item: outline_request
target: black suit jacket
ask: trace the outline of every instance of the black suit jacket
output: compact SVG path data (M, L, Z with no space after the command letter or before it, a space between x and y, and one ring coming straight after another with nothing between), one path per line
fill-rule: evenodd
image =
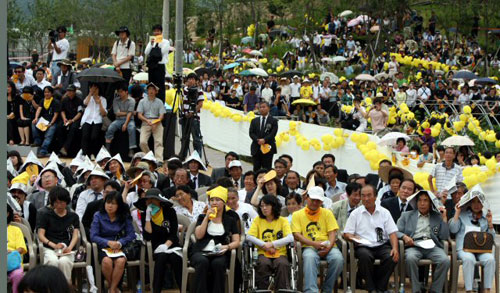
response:
M198 173L197 178L198 183L198 187L210 186L212 182L211 178L208 176L204 174L200 173ZM194 184L195 183L191 181L191 184L193 188L195 187Z
M385 208L390 212L393 219L396 224L401 215L399 202L398 197L393 197L382 201L381 206ZM409 211L413 210L412 206L408 204L408 201L407 204L405 211Z
M211 179L212 182L216 182L220 177L230 177L230 175L228 171L225 167L219 167L221 168L216 168L212 170Z
M159 190L162 190L169 187L170 185L170 181L168 177L164 174L160 173L156 173L157 177L158 175L156 186Z
M368 174L367 174L365 178L366 184L370 184L377 188L377 192L382 186L383 188L383 185L379 186L378 187L380 179L378 175L379 174L370 173Z
M251 121L251 124L249 130L249 135L252 140L251 149L251 155L253 156L257 154L257 153L261 153L260 149L260 145L257 143L258 139L264 139L266 144L271 145L271 150L268 154L275 154L277 151L275 140L275 137L278 131L278 121L273 117L269 114L267 118L265 127L261 131L261 122L262 116L257 117Z
M84 214L82 218L82 223L85 229L85 232L87 236L87 239L90 239L90 230L92 222L93 222L94 214L99 211L101 207L104 203L104 199L98 199L100 200L93 201L89 203L88 204L85 210Z

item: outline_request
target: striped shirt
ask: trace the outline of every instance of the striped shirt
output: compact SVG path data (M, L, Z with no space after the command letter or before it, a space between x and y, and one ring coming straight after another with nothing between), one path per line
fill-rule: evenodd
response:
M436 179L436 188L438 193L442 192L449 183L455 175L455 182L463 182L462 170L460 166L454 163L451 168L447 168L444 161L442 164L436 164L432 171L431 175Z

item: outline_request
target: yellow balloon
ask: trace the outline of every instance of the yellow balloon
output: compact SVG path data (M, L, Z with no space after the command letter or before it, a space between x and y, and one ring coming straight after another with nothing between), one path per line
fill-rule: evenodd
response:
M440 132L439 130L435 128L431 128L431 135L432 137L436 137L438 136Z
M288 142L290 138L290 135L285 133L283 136L283 138L282 138L284 142Z
M469 166L469 167L464 168L462 172L462 174L464 178L467 177L468 177L474 173L474 169L473 171L472 167Z
M359 139L359 134L355 132L351 134L350 138L352 142L357 143Z
M289 126L290 129L296 129L297 123L296 121L290 121Z
M331 145L327 143L325 143L323 147L324 150L326 151L330 151L331 149Z
M425 129L430 127L430 123L427 121L423 123L422 122L422 127Z
M306 151L310 149L310 143L308 141L304 141L302 145L301 146L302 150Z
M282 143L282 139L278 136L275 138L276 146L279 147L280 147Z
M344 145L345 143L345 139L342 137L337 137L336 136L335 141L339 146L339 147Z
M361 142L363 144L367 143L369 140L369 136L365 133L361 133L360 136L359 142Z
M335 128L334 130L334 134L339 137L343 136L343 129L339 128Z
M368 149L372 150L376 150L377 146L375 142L371 141L370 141L365 145L369 148Z
M477 174L478 181L481 183L487 182L486 181L488 177L486 173L487 172L481 172Z
M486 165L488 169L493 170L495 170L497 162L496 161L494 157L492 157L492 158L486 161Z
M497 140L495 143L496 148L499 148L500 150L500 140Z
M471 112L471 107L469 106L464 106L463 109L463 113L468 114L472 113Z

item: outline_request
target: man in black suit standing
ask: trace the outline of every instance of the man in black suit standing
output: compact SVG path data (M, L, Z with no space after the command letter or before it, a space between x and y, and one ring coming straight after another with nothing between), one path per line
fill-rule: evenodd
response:
M400 187L398 192L397 197L392 197L382 201L381 206L385 208L390 212L393 219L396 224L397 222L403 212L413 210L412 206L408 203L407 199L415 193L416 183L411 179L405 179L400 183Z
M259 111L261 116L252 120L249 131L250 138L252 139L251 150L251 154L253 158L253 168L254 172L262 168L270 170L272 167L273 156L277 151L275 139L278 129L278 121L269 114L270 106L268 102L262 101L259 106Z

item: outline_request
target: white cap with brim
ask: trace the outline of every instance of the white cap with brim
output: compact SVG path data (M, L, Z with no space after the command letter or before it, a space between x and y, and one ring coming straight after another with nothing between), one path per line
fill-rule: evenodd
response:
M102 146L95 160L98 163L104 160L105 159L110 159L111 157L111 156L107 149L103 146Z
M87 178L86 182L87 186L90 182L90 178L93 176L96 176L104 178L105 180L109 180L110 178L105 173L99 166L96 166L91 172Z
M316 186L311 188L307 191L307 193L309 198L312 199L319 200L323 202L325 199L324 192L322 188L318 186Z
M189 157L185 160L183 164L187 164L191 161L197 161L200 165L200 169L205 170L206 170L206 168L199 155L197 151L193 151L193 152L190 157Z
M18 173L22 173L29 164L33 164L38 165L40 170L44 168L44 166L41 162L36 156L33 151L30 151L30 152L27 157L26 160L19 170Z
M10 192L14 190L20 190L24 193L27 194L27 186L25 184L21 183L17 182L19 183L13 183L9 189L9 193Z
M237 167L242 168L242 166L241 161L237 160L234 160L230 162L228 166L228 169L231 169L233 167Z
M158 165L158 163L155 157L153 152L151 151L148 152L148 153L144 155L141 159L141 161L145 161L152 162L156 165Z

